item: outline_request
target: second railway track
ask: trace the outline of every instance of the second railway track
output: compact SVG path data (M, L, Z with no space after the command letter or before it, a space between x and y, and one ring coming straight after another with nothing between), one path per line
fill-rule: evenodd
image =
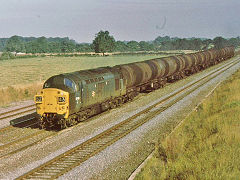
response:
M38 143L40 141L48 137L52 136L57 133L57 132L41 130L37 129L25 128L24 129L18 128L18 130L14 129L15 130L11 130L7 133L1 134L0 136L3 141L1 141L2 145L0 145L0 158L7 156L20 151L27 148L28 147ZM18 133L20 134L22 135L18 135ZM15 131L14 132L14 133L11 132Z
M36 104L32 104L30 105L29 105L21 107L14 109L4 112L0 113L0 120L3 120L8 118L15 117L19 115L21 115L25 113L34 112L36 108L35 105Z
M144 110L138 113L105 131L62 154L49 161L25 174L19 177L18 179L52 179L57 178L69 171L96 154L128 134L140 126L158 115L194 91L230 68L240 62L239 59L237 61L235 60L223 65L200 79L183 87L179 90L172 93L168 96L152 105Z

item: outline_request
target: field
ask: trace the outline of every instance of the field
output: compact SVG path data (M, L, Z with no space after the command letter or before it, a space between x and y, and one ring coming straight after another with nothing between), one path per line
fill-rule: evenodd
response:
M40 89L43 82L50 77L57 74L71 72L86 69L108 66L115 66L113 65L128 63L146 60L148 59L162 57L167 55L121 55L117 56L93 57L81 56L83 57L44 57L30 58L20 59L6 60L0 61L0 75L1 79L0 84L0 106L4 106L12 102L17 101L32 99L35 94Z
M23 84L23 85L36 82L41 82L52 76L56 74L71 72L79 70L95 68L105 66L113 66L119 64L129 63L138 61L142 61L148 59L162 57L158 55L143 55L139 56L135 55L133 56L118 56L96 57L45 57L21 59L8 60L0 61L0 75L1 79L0 84L0 88L16 85Z
M137 175L136 180L145 179L239 179L240 175L240 110L240 70L231 77L231 78L224 82L193 112L192 112L176 130L166 138L160 139L156 146L153 158L148 161L142 171Z

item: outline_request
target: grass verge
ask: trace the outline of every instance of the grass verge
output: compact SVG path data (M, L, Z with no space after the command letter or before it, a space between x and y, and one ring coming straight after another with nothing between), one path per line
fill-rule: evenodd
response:
M9 86L6 88L4 88L0 89L0 107L4 107L5 106L10 105L10 103L26 100L33 100L33 96L38 92L39 92L42 87L42 83L38 82L40 83L35 83L27 85Z
M135 180L146 179L238 179L240 176L240 99L240 70L231 77L231 78L224 82L193 112L192 112L176 130L166 138L159 138L159 141L156 145L154 157L149 161L147 163L141 172L136 176Z

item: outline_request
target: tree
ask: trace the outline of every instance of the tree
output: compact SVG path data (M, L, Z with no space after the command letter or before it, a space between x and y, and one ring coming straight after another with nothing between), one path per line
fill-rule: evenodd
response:
M102 30L96 34L95 39L94 39L92 44L95 51L97 53L101 52L104 56L104 53L108 51L111 52L114 50L115 46L115 40L113 36L110 36L108 31L102 31Z
M159 45L163 42L171 41L171 38L168 36L163 36L165 37L158 36L153 42L154 44Z
M201 50L202 46L202 42L201 39L197 38L191 40L192 42L192 49L195 50ZM190 49L189 47L188 49Z
M222 48L226 46L228 46L228 44L227 40L222 37L217 37L213 39L213 43L215 48L218 49Z
M66 53L70 52L74 52L75 50L75 45L72 41L68 40L64 40L60 43L61 51L61 52Z
M38 38L32 41L30 41L25 44L27 54L28 53L44 53L48 52L48 43L46 38L45 37L42 37Z
M130 51L139 51L140 49L139 43L136 41L129 41L127 44L128 47Z
M240 45L240 38L238 37L236 38L230 38L228 41L229 45L236 47L235 48Z
M144 41L140 41L139 44L141 52L142 51L149 51L154 50L154 46L153 45L149 43Z
M17 52L15 53L21 52L25 52L25 48L24 43L20 40L19 36L12 36L11 39L10 37L6 43L6 45L5 50L11 52Z
M115 51L126 52L128 49L128 47L125 42L121 41L117 41L115 44Z
M86 43L82 43L80 44L76 44L76 51L79 52L89 52L93 51L90 44Z
M39 53L44 53L48 52L48 43L46 37L41 37L37 39L36 42L36 43L38 47Z
M0 60L13 59L14 57L14 55L10 52L3 52L0 57Z
M207 39L202 41L203 45L203 49L206 50L210 48L211 48L212 39L211 41L211 39Z

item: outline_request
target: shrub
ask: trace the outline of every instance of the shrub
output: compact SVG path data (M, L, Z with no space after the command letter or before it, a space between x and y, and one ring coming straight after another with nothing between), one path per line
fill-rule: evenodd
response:
M3 52L0 58L0 60L14 59L16 57L10 52Z

